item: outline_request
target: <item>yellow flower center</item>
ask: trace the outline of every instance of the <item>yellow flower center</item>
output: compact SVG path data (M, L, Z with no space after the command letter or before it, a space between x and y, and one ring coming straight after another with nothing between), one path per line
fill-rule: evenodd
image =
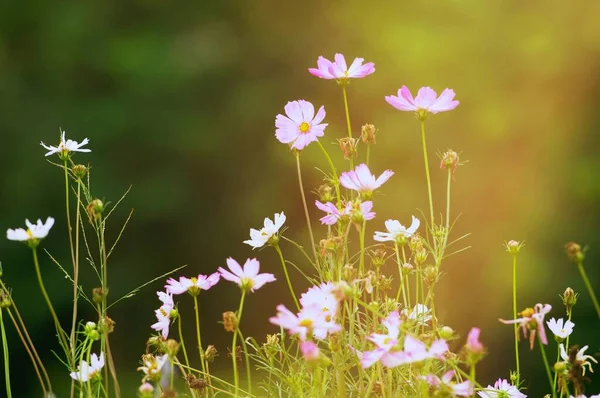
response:
M29 229L28 228L26 232L29 238L29 239L33 239L33 235L31 230Z
M308 319L304 319L299 322L299 326L310 328L313 324L312 320Z
M309 131L310 127L310 125L306 122L302 122L299 127L300 132L303 133L307 133Z
M197 283L197 279L196 277L192 277L191 280L192 284L196 285L195 284Z

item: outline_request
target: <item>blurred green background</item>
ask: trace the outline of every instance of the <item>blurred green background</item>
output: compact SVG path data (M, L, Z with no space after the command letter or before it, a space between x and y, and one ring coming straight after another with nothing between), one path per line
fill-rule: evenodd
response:
M24 218L55 216L58 222L42 246L68 265L62 172L47 163L39 140L56 145L60 126L76 141L89 136L93 152L74 159L93 164L93 190L98 197L114 203L131 184L132 192L113 217L109 237L113 240L130 207L135 209L133 220L110 262L111 294L113 300L153 277L186 263L185 275L213 272L229 255L239 260L258 255L264 270L275 273L281 282L258 291L247 303L243 328L260 341L273 329L267 322L277 303L289 300L274 250L253 251L241 241L268 216L283 210L288 217L286 236L308 244L292 155L274 136L274 119L288 100L303 99L325 106L329 125L323 142L328 145L346 133L340 89L332 82L313 78L307 71L321 54L330 58L337 52L375 62L377 73L348 87L353 130L370 121L380 129L372 155L375 173L391 167L396 173L375 200L376 218L369 227L380 230L387 217L407 221L427 205L418 123L411 115L394 110L383 99L405 84L414 90L427 84L438 91L453 87L461 104L456 110L427 120L436 207L442 210L445 173L437 169L435 152L453 148L469 163L459 168L453 190L452 213L462 213L455 234L474 233L464 242L473 248L448 260L438 294L440 319L465 336L470 326L479 326L490 353L478 373L485 384L506 376L513 363L512 327L499 324L498 317L511 318L511 259L501 246L506 239L524 240L527 244L519 258L519 309L545 301L555 306L551 316L565 316L558 294L569 285L582 295L574 313L575 331L572 343L591 346L589 352L599 352L598 320L576 269L563 254L563 244L571 239L590 246L586 263L590 278L599 287L600 117L600 3L592 1L430 1L396 2L331 1L301 2L253 1L73 1L7 0L0 3L0 228L22 226ZM50 351L59 348L53 336L53 325L37 287L29 250L23 245L0 239L0 256L7 281L57 386L68 382L68 375ZM155 294L162 284L156 283L115 307L111 314L117 325L111 341L125 396L133 396L141 375L135 372L158 304ZM221 354L214 367L228 367L226 348L230 337L218 322L223 311L237 308L239 290L224 282L202 296L203 343L216 344ZM8 326L15 396L38 397L33 370L12 326ZM70 320L70 285L46 256L41 257L47 287L65 324ZM539 352L529 352L522 342L524 375L530 397L542 396L546 385ZM318 149L311 145L303 155L305 184L310 191L320 185L320 174L314 167L327 167ZM192 301L184 298L181 305L192 338ZM289 245L282 247L289 259L302 261ZM86 292L96 286L86 269ZM90 320L94 313L82 305L82 315ZM340 168L347 167L332 144ZM598 380L587 393L600 393ZM553 359L556 351L551 341L547 354Z

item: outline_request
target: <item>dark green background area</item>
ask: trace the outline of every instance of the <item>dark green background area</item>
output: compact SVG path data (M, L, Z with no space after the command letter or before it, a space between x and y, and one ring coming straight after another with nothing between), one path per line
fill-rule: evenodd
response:
M45 161L39 140L56 145L60 126L76 141L89 137L92 154L77 154L75 160L92 164L93 190L98 197L114 203L131 184L133 190L113 216L108 238L114 239L130 208L135 208L133 219L110 263L110 293L113 300L157 275L187 263L186 275L214 272L229 255L241 261L257 255L265 271L275 273L280 281L256 292L248 300L242 327L261 342L274 328L267 322L278 302L290 303L276 254L270 249L254 253L241 241L268 216L283 210L288 217L286 235L306 245L308 241L292 157L287 147L274 139L274 119L288 100L305 99L326 108L328 128L322 141L334 153L340 169L347 167L332 142L346 134L340 88L307 74L320 54L330 58L337 52L375 62L377 73L348 87L353 130L370 121L380 129L371 155L375 173L391 168L397 173L375 199L376 219L370 223L369 235L389 217L405 222L428 206L417 123L411 115L396 111L383 100L404 84L413 89L428 85L439 91L453 87L461 104L456 110L427 120L436 212L443 208L445 174L437 169L435 152L453 148L468 162L458 169L453 187L452 214L461 213L454 234L474 233L463 243L473 248L447 260L437 296L440 319L464 336L471 326L482 327L481 339L490 351L479 372L484 383L506 376L513 363L512 329L496 320L511 317L511 262L501 243L512 238L527 242L519 259L519 309L546 301L554 306L551 316L565 316L558 295L569 285L581 294L573 319L576 325L572 343L590 345L589 353L599 352L598 320L576 269L565 257L562 244L571 239L591 246L585 263L590 277L600 291L598 220L600 192L599 121L600 72L600 3L589 1L445 1L395 2L160 1L5 1L0 6L0 229L22 226L24 218L55 216L58 222L42 245L69 269L62 172ZM0 260L8 283L57 386L68 383L68 375L50 351L58 349L51 320L38 290L29 251L24 245L0 239ZM141 375L135 372L153 321L158 282L115 307L111 314L117 324L112 345L125 396L133 396ZM221 353L214 367L227 369L226 347L230 337L218 322L223 311L237 308L240 290L225 281L200 297L205 344L215 343ZM38 397L33 370L13 328L8 325L15 397ZM71 286L46 256L40 256L49 292L65 325L70 321ZM529 352L522 342L522 368L531 397L543 396L546 383L539 352ZM305 184L310 191L319 185L325 162L316 146L309 146L302 156ZM180 300L189 341L193 341L192 301L185 296ZM301 264L302 259L290 245L281 245L287 257ZM95 286L90 269L84 270L87 293ZM81 315L90 320L94 313L82 304ZM551 341L547 354L554 359L556 349ZM587 393L600 393L599 381ZM310 208L315 226L318 212ZM395 275L392 263L386 271Z

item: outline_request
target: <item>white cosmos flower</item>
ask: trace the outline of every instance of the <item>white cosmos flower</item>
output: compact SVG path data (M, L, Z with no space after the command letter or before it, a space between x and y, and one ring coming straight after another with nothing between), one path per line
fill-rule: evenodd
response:
M557 338L562 339L566 339L573 331L574 323L569 320L565 321L561 318L557 320L553 318L546 322L549 328Z
M91 152L91 150L86 148L81 148L89 143L89 139L85 138L81 143L65 138L65 131L61 131L60 141L58 146L52 146L46 145L42 142L40 142L41 146L48 150L45 156L50 156L54 154L59 154L59 156L63 156L67 155L71 152Z
M264 221L264 226L261 230L257 230L252 228L250 230L250 239L243 242L253 247L253 249L262 247L269 242L269 240L275 236L286 221L286 217L283 212L274 214L274 221L266 217Z
M104 366L104 356L102 351L99 357L95 354L91 354L91 364L88 364L84 359L80 364L76 372L71 372L70 377L74 379L82 382L86 382L94 378L100 371Z
M142 382L149 380L159 380L162 370L164 366L168 361L168 355L156 356L151 354L147 354L142 357L143 366L139 367L138 370L141 370L145 375Z
M422 304L416 304L412 310L408 314L408 319L417 321L417 323L421 325L425 325L432 319L431 310L426 306Z
M394 242L398 240L398 238L410 238L416 231L420 225L420 220L413 216L412 217L412 222L410 227L406 227L402 225L399 221L390 219L385 222L387 232L376 231L374 237L374 241L385 242L389 241Z
M32 224L29 220L24 220L28 230L22 228L12 229L7 229L7 239L15 241L34 241L45 238L54 224L54 219L49 216L44 224L39 218L36 224Z

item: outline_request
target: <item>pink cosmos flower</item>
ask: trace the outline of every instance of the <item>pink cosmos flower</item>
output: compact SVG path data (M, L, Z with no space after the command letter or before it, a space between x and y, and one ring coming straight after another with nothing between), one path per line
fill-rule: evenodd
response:
M402 111L411 111L415 112L422 118L426 117L428 113L435 114L439 112L449 111L455 108L459 105L459 101L454 100L455 92L450 89L445 89L438 98L436 91L428 87L422 87L414 99L410 91L406 86L402 86L398 91L398 96L391 95L385 97L387 102L394 107Z
M390 177L394 175L394 172L390 170L385 171L377 178L372 174L366 164L363 164L356 166L355 170L342 173L339 179L341 185L348 189L354 190L369 198L373 191L377 189L387 181Z
M470 331L468 335L467 342L465 347L471 352L476 353L482 353L484 352L484 348L483 344L479 341L480 329L475 327L473 327Z
M301 150L324 135L324 130L328 124L322 122L326 114L322 105L315 116L314 106L310 102L302 100L289 102L284 108L287 116L280 114L276 116L275 127L276 125L276 137L280 142L291 145L291 148Z
M242 269L239 263L232 258L228 258L226 261L230 272L221 267L217 268L223 278L227 280L238 284L243 289L248 289L252 292L259 289L266 283L275 281L276 279L273 274L267 273L259 274L260 265L257 259L247 259Z
M347 203L345 207L340 211L335 204L330 202L324 203L318 201L314 201L317 208L327 213L327 215L319 219L323 225L334 225L339 221L346 217L351 213L352 207L351 203Z
M168 337L171 319L171 312L174 308L174 304L172 296L170 293L161 292L157 292L159 299L163 304L158 310L155 310L155 314L157 318L157 322L152 325L151 324L151 328L161 333L162 336L165 340Z
M180 277L178 281L172 278L169 278L165 287L167 292L171 294L178 295L187 292L194 293L193 296L199 293L200 289L204 290L208 290L219 282L220 278L220 274L216 272L208 276L200 274L196 277L188 278L184 277Z
M342 54L337 53L334 57L335 62L332 62L322 56L319 57L317 61L317 68L310 68L308 69L311 74L317 77L325 79L330 79L345 80L351 78L362 78L373 73L375 70L373 61L363 65L364 59L362 58L355 58L349 69L347 66L345 58Z
M373 202L371 201L365 201L360 203L359 209L354 210L353 218L358 222L358 221L367 220L371 220L376 217L374 216L377 214L371 211L373 207Z
M332 293L336 286L331 282L322 283L318 286L314 286L310 288L306 292L301 295L300 304L304 307L317 306L324 312L326 320L329 321L335 317L338 309L338 301Z
M520 328L522 329L523 335L526 339L528 331L531 331L530 336L530 349L533 350L536 333L536 330L539 335L540 339L544 345L548 345L544 324L544 316L551 311L552 307L551 305L538 303L534 307L522 312L523 317L513 320L508 320L498 319L505 324L513 324L518 323Z
M386 328L388 333L386 334L373 333L373 334L366 338L377 346L375 350L363 352L361 358L361 364L363 368L368 368L380 360L384 366L388 366L389 362L388 362L392 357L391 352L397 348L398 344L398 338L400 331L401 320L398 311L393 311L380 323Z
M493 386L489 385L484 391L479 391L478 395L483 398L498 398L502 397L521 398L526 398L527 396L521 393L518 388L510 384L507 380L503 379L498 379Z
M402 365L421 361L433 358L443 359L444 353L448 351L448 345L444 339L439 339L433 342L429 350L424 343L415 338L407 335L404 342L404 351L392 352L386 360L385 366L390 368Z
M450 389L454 396L462 396L467 397L472 395L474 390L474 386L468 380L461 383L457 384L452 383L452 379L454 378L455 372L451 370L443 374L441 379L433 374L423 377L431 386L436 387L440 387L444 386Z
M320 355L320 351L318 347L314 342L310 341L304 341L300 343L300 349L302 353L305 360L311 362L309 361L314 361L318 360Z
M334 323L331 319L327 319L327 314L317 305L312 305L302 308L297 315L288 310L284 305L277 305L278 316L269 318L271 323L282 327L288 330L289 334L297 334L302 341L306 341L308 335L320 340L325 339L328 334L336 333L341 330L341 326Z

